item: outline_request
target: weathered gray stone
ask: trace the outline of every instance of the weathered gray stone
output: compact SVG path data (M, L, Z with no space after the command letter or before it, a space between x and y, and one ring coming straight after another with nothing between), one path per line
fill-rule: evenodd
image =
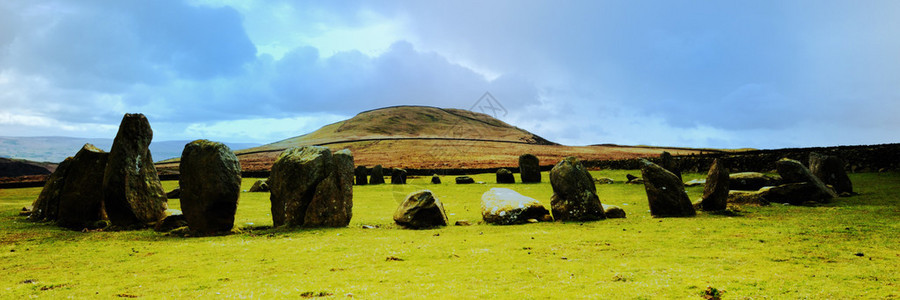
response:
M364 166L357 166L354 172L355 178L355 184L358 185L367 185L368 183L367 175L368 173L368 169Z
M554 219L560 221L588 221L605 219L605 216L601 202L596 194L596 189L593 179L590 174L577 158L569 157L556 164L550 172L550 182L554 193L551 198L551 207Z
M254 183L249 190L249 192L269 192L270 190L267 179L258 179L258 180L254 182Z
M58 165L57 169L51 174L38 197L32 204L32 211L28 219L34 221L54 221L58 219L60 196L65 185L67 169L74 157L68 157Z
M377 165L372 168L371 176L370 177L369 184L374 185L379 184L383 184L385 183L384 179L383 168L381 165Z
M508 184L515 183L515 178L513 174L510 170L503 168L497 170L496 175L496 182L502 184Z
M471 184L475 183L474 179L468 176L458 176L460 177L456 177L455 180L456 184Z
M391 184L406 184L407 178L407 171L401 168L395 168L392 170L391 179Z
M164 217L164 212L167 208L167 199L161 184L148 147L152 139L152 130L148 121L143 114L126 114L123 118L109 154L103 180L103 205L111 224L118 226L142 226L159 221Z
M611 219L612 218L626 218L626 214L624 210L621 208L615 205L604 205L606 204L602 205L606 217Z
M448 220L447 215L441 202L428 190L422 190L408 195L395 212L393 216L395 223L403 227L413 229L418 229L429 228L448 225Z
M788 203L794 205L801 205L810 202L817 202L819 203L826 202L832 198L826 193L824 193L814 184L806 182L800 183L792 183L769 187L765 187L758 191L760 197L771 203Z
M274 226L337 227L347 226L352 216L353 159L349 151L345 149L332 154L328 148L319 146L306 146L289 149L282 153L273 165L268 182L271 194L272 212Z
M688 217L696 215L696 213L689 198L684 189L682 181L674 174L663 168L649 161L642 159L641 161L643 165L641 169L644 182L645 190L647 195L652 216L657 217Z
M729 189L729 171L724 167L724 162L719 159L715 159L707 174L706 182L703 193L701 197L701 209L705 211L718 211L727 209L727 204Z
M660 166L677 176L680 181L682 179L680 167L679 167L678 163L669 152L663 151L660 156Z
M97 148L90 144L85 144L72 160L66 173L65 184L60 195L58 219L58 225L74 229L93 228L97 222L106 218L102 205L103 193L102 184L108 157L108 153Z
M535 156L531 154L524 154L519 157L519 165L521 181L523 183L537 183L541 182L540 163L539 159Z
M780 176L772 176L756 172L741 172L739 173L733 173L729 174L729 188L733 190L756 191L764 187L780 185L782 180L781 180Z
M493 188L481 195L482 205L481 209L483 220L488 224L506 225L527 223L529 219L543 220L552 219L548 210L536 200L532 198L524 196L513 190L505 188Z
M810 183L814 188L808 190L812 193L806 198L817 199L814 201L825 202L838 196L834 191L826 187L824 183L820 179L815 176L804 166L798 161L784 158L776 162L776 168L779 174L783 179L785 184L794 183Z
M825 184L833 186L835 190L838 194L852 194L853 190L852 183L845 170L845 162L836 156L824 155L811 151L809 159L809 169L812 174L821 180Z
M612 178L604 177L597 177L599 178L594 178L595 183L600 184L614 184L615 182Z
M769 205L769 203L762 195L759 191L732 190L730 190L727 199L728 203L743 205L758 205L762 206Z
M238 160L234 153L225 144L204 140L196 140L185 145L181 158L179 168L180 176L179 185L182 191L180 200L183 213L190 229L194 232L204 234L212 234L229 231L233 228L235 215L240 195L241 173L241 168Z
M431 183L434 184L441 184L441 180L439 176L436 174L434 174L431 179Z

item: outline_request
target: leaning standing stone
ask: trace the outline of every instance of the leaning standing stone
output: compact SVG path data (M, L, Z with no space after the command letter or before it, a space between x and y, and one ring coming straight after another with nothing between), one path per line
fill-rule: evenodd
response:
M368 183L367 177L368 169L364 166L357 166L354 172L356 185L367 185Z
M842 160L836 156L826 155L822 155L812 151L809 158L809 169L811 173L826 184L832 185L838 194L853 193L852 183L849 178L845 170L843 160Z
M513 173L507 169L503 168L500 168L496 173L496 182L499 183L504 184L511 183L515 183L515 181Z
M529 219L542 220L551 220L549 211L535 199L524 196L513 190L505 188L493 188L482 195L482 216L484 221L491 224L504 225L527 223Z
M85 144L72 160L66 173L65 185L60 196L58 223L62 226L74 229L92 228L99 221L105 218L102 206L103 193L102 184L108 157L108 153L97 148L90 144Z
M384 178L383 169L381 165L377 165L373 167L369 182L369 184L375 185L376 184L383 184L385 183Z
M423 190L408 195L395 212L393 216L394 222L405 228L416 229L428 228L447 225L448 219L442 203L428 190Z
M342 150L333 155L328 148L319 146L306 146L289 149L282 153L273 165L269 180L271 208L274 226L299 226L314 227L319 226L342 227L348 224L352 215L353 160L349 150Z
M657 217L687 217L697 215L689 198L684 189L682 181L674 174L655 164L642 158L641 162L643 165L641 170L652 216Z
M52 173L42 189L38 197L32 204L32 212L28 219L34 221L48 221L57 220L59 210L60 196L65 185L67 169L74 157L68 157L58 165L57 169Z
M167 207L167 199L161 184L148 147L152 139L152 130L148 121L143 114L126 114L121 123L109 154L103 181L103 201L105 210L112 225L124 226L135 225L145 225L161 220Z
M569 157L556 164L550 172L550 181L554 193L551 198L551 207L554 219L560 221L588 221L606 219L605 214L601 203L596 193L596 188L592 177L588 171L584 168L580 161L573 157Z
M701 197L701 209L705 211L717 211L726 210L729 191L729 174L723 163L720 159L715 159L709 170L706 180L704 191Z
M181 209L190 229L203 234L211 234L230 231L233 226L240 193L241 175L240 163L234 153L225 144L204 140L197 140L187 144L184 148L179 165L180 177L179 183L181 190Z
M539 159L535 156L531 154L524 154L519 157L519 163L521 182L524 183L537 183L541 182L540 165Z
M401 168L394 168L392 171L391 180L391 184L406 184L407 176L407 171Z

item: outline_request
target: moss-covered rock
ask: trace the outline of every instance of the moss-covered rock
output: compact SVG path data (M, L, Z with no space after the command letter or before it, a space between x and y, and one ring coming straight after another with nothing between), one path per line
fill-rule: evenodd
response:
M348 226L352 213L353 158L348 150L343 150L333 155L328 148L319 146L303 146L289 149L282 153L274 164L268 181L271 193L270 198L274 226L337 227Z
M551 198L551 207L554 219L558 221L583 221L600 220L606 218L600 201L596 193L596 189L593 178L577 158L568 157L555 165L550 172L550 182L554 193Z
M234 220L240 194L241 172L240 164L235 154L225 144L204 140L197 140L185 145L181 158L179 167L180 177L179 183L181 190L181 208L190 229L196 233L205 234L212 234L229 231L233 228Z
M695 216L696 212L684 188L682 181L673 173L649 161L642 159L642 166L641 171L652 217L686 217Z
M419 229L430 228L447 225L448 221L447 215L441 202L428 190L423 190L409 194L406 198L398 207L393 216L395 223L405 228L414 229Z
M161 184L148 147L152 139L153 134L149 122L143 114L126 114L123 118L109 154L103 180L104 207L109 219L113 225L123 227L144 226L158 221L164 217L163 213L167 208L167 199Z
M540 163L539 159L535 155L529 154L522 154L519 158L518 162L520 171L521 183L537 183L541 182Z

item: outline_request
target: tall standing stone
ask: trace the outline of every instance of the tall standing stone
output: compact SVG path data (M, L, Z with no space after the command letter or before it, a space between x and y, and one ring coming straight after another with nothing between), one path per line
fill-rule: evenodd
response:
M355 184L358 185L367 185L368 181L367 177L368 169L364 166L357 166L354 172L355 178Z
M729 191L729 171L724 167L724 162L719 159L715 159L708 172L704 189L704 191L701 197L701 209L705 211L717 211L726 210Z
M606 219L604 210L596 193L596 189L593 178L579 160L573 157L568 157L555 165L550 172L550 182L554 193L551 198L551 208L554 220L563 221L588 221Z
M684 189L682 181L673 173L649 161L642 159L641 161L643 165L641 171L652 217L687 217L696 215L693 205Z
M395 168L392 170L391 179L391 184L406 184L407 180L407 171L401 168Z
M68 157L58 165L57 169L51 174L41 191L38 197L32 204L32 212L29 218L33 221L50 221L57 220L59 209L60 197L65 184L68 168L74 157Z
M211 234L230 231L233 226L240 193L241 175L240 163L234 153L225 144L204 140L197 140L185 145L179 165L180 177L179 183L181 190L181 209L190 229L203 234Z
M370 178L369 183L373 185L379 184L383 184L385 183L384 179L383 168L381 165L377 165L372 168L372 172Z
M60 195L58 222L61 226L75 229L92 228L99 221L106 218L102 208L103 190L103 179L109 154L90 144L85 144L72 160L67 170L65 184Z
M811 173L825 183L825 184L832 185L838 194L853 193L852 183L847 174L844 167L845 162L836 156L818 154L815 152L811 152L809 158L809 169Z
M348 150L341 150L334 154L326 147L316 146L294 147L283 152L273 165L269 179L271 208L274 226L341 227L348 225L352 214L353 157Z
M776 162L776 169L783 180L785 184L796 183L810 183L814 188L812 189L813 193L807 197L819 202L826 202L837 196L832 190L825 186L825 185L819 178L815 176L804 166L798 161L790 159L784 158Z
M167 199L158 177L149 148L152 138L152 130L146 117L142 114L126 114L121 123L108 157L108 161L103 179L103 204L111 224L120 226L139 225L145 225L162 219L167 208Z
M523 183L537 183L541 182L540 163L539 159L535 156L531 154L524 154L519 157L519 165L521 181Z
M503 168L500 168L496 173L496 182L505 184L508 183L515 183L515 181L513 173L507 169Z
M681 171L679 166L677 162L669 152L663 151L660 156L660 166L669 171L677 176L680 181L682 178Z

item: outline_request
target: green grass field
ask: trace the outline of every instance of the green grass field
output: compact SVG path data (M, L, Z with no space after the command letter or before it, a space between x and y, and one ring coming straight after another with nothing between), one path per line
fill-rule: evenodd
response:
M307 229L264 229L272 224L267 193L241 193L235 225L243 232L226 236L186 238L145 230L141 231L84 233L27 221L17 213L36 198L41 188L0 189L0 300L39 297L109 298L124 297L167 298L291 298L314 297L381 299L408 298L617 298L676 298L699 299L708 286L724 291L725 299L863 298L900 299L900 173L850 174L859 196L837 199L834 203L815 207L774 205L766 207L741 207L737 216L701 214L693 218L651 219L643 186L622 184L598 185L601 202L625 208L628 218L581 223L544 223L506 226L480 225L480 195L492 187L510 187L549 206L551 191L546 172L542 184L497 185L493 184L454 185L452 176L443 177L444 185L427 184L429 177L411 178L408 185L357 186L354 190L353 220L347 228ZM403 230L394 225L390 216L404 195L418 189L431 189L444 204L452 222L470 220L474 226L452 226L430 230ZM598 171L593 175L623 179L626 171ZM476 181L494 182L494 174L473 175ZM698 198L703 187L687 188L692 199ZM685 180L705 177L701 174L685 174ZM254 179L244 179L243 188L248 190ZM172 208L179 208L178 199L169 201ZM178 183L163 182L168 191Z

